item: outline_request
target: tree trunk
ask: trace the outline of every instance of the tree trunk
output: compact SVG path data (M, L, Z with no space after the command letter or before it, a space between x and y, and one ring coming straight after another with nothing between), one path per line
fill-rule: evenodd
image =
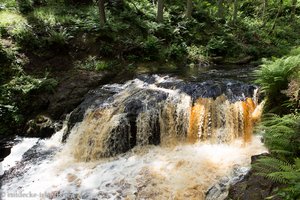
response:
M224 18L224 11L223 0L218 0L217 4L218 8L217 16L222 19Z
M192 15L193 4L192 0L187 0L187 3L186 16L189 20L190 19Z
M164 0L158 0L157 7L157 21L161 23L162 21L163 23L163 14L164 4Z
M233 17L233 21L235 24L237 20L237 16L239 8L239 4L238 0L234 0L234 8Z
M100 17L100 22L101 26L105 25L106 23L105 8L105 0L98 0L99 13Z
M291 18L293 21L296 13L297 0L293 0L292 3L292 9L291 14Z

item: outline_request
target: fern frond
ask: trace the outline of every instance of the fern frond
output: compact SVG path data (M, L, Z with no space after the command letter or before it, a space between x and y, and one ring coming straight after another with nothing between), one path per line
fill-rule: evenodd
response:
M278 150L274 149L276 150L271 150L271 153L281 154L286 155L293 155L294 153L290 151L281 149L282 150Z
M282 176L282 172L275 172L271 173L264 175L271 180L275 182L286 184L287 182L287 180Z

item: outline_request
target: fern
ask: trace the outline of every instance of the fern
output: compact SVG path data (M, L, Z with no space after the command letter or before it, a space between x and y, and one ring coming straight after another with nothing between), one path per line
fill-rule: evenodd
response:
M274 115L269 115L265 117L259 129L263 129L264 131L265 144L269 149L271 153L275 153L278 155L283 155L286 157L291 158L300 154L300 136L298 128L298 124L300 124L300 115L291 114L281 117Z
M278 194L285 197L287 199L295 199L299 198L300 194L300 160L299 158L295 158L293 164L281 160L277 158L269 157L264 157L260 159L252 166L259 172L255 174L263 176L275 182L281 183L286 185L286 187L282 188L279 192ZM289 198L286 197L289 196Z
M267 106L268 110L272 110L278 113L283 113L279 111L285 110L286 112L287 108L293 104L289 103L290 99L289 95L286 94L282 91L288 90L291 79L296 76L300 69L300 54L297 55L298 51L294 51L289 54L291 55L281 58L272 60L272 61L268 60L264 60L262 65L261 65L260 69L255 71L256 78L256 83L260 85L263 93L267 96ZM288 106L283 107L284 104Z
M256 174L263 176L275 182L285 184L285 187L279 190L276 194L281 196L285 199L298 199L300 196L300 157L299 159L300 151L300 114L291 114L281 117L273 114L269 114L264 117L264 121L261 123L260 128L264 130L264 136L266 145L269 149L271 153L272 157L263 157L257 160L257 161L253 166L256 171Z

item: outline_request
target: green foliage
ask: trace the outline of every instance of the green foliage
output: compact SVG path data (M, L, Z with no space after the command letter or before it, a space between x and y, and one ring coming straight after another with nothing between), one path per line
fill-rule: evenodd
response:
M58 29L60 30L50 30L49 33L49 37L47 38L48 44L53 45L51 46L61 47L65 46L72 37L67 31L66 29L62 28Z
M32 11L33 9L33 5L34 1L32 0L17 0L17 1L19 7L19 11L22 13L28 13Z
M295 158L293 162L292 163L286 162L276 158L269 157L265 157L258 160L256 164L255 163L254 168L260 172L256 174L266 177L275 182L281 183L286 185L287 186L283 188L278 191L277 190L277 195L287 200L291 200L298 199L300 196L300 158Z
M174 60L179 61L187 54L187 47L185 43L178 44L174 43L176 44L171 44L166 50L166 58L170 60Z
M6 63L10 60L10 57L1 43L0 44L0 64L2 64L2 65Z
M77 61L75 64L76 68L81 69L82 69L90 71L100 71L108 69L114 63L109 63L105 61L101 60L98 60L96 56L90 56L83 61Z
M260 85L264 93L268 98L268 103L269 109L274 108L276 112L280 112L280 109L283 110L282 105L289 99L282 91L288 89L288 84L291 79L300 69L300 54L296 55L286 56L282 58L271 60L264 60L264 62L261 66L260 69L256 71L257 78L256 83ZM298 50L294 50L291 54L295 54Z
M145 51L145 54L148 55L149 55L149 60L153 59L153 57L154 59L156 55L157 56L161 48L161 45L159 39L153 35L149 35L145 41L143 42L142 43L142 47Z
M210 51L215 53L219 53L225 50L227 47L225 40L222 37L218 36L217 37L213 37L208 41L207 46L206 48Z
M0 115L1 119L0 126L0 135L7 135L14 134L12 131L19 125L22 120L22 116L19 113L17 108L13 106L8 105L4 105L0 103Z
M1 0L0 5L0 12L1 10L10 9L16 9L18 7L17 4L16 0Z
M300 115L290 114L282 117L275 115L270 115L265 118L262 123L264 132L265 143L271 152L275 154L280 157L287 159L294 156L300 155L300 126L299 127L300 121Z
M1 121L0 126L0 134L9 133L14 130L13 127L18 127L23 121L25 117L24 114L31 105L31 100L35 94L45 93L49 93L53 92L58 84L57 80L50 78L34 78L31 76L21 73L20 75L16 76L7 83L0 86L1 97L0 98L0 113L3 117L3 121Z
M208 55L206 48L203 46L197 46L193 45L187 48L188 55L188 59L193 63L209 63L209 59L207 53Z
M5 35L10 35L14 37L16 36L28 28L28 23L26 19L21 15L15 11L9 11L3 10L5 11L0 11L0 34Z
M56 55L58 48L63 55L68 55L72 59L69 63L74 63L74 59L84 58L75 62L76 68L99 71L108 69L112 70L115 63L110 61L111 60L133 66L137 63L146 61L163 63L168 62L175 63L179 66L185 66L190 63L208 63L208 57L222 57L229 60L237 60L249 56L258 59L262 57L280 56L284 54L294 45L300 44L299 33L299 9L296 10L296 17L291 21L291 1L284 1L282 6L276 1L270 1L263 17L261 1L241 0L238 14L239 18L236 23L232 24L233 3L229 1L224 1L224 19L220 20L217 16L218 7L216 1L193 1L194 7L191 20L184 17L186 1L165 1L164 18L164 23L156 23L156 16L157 8L153 5L154 1L144 0L135 1L127 0L120 4L116 1L107 1L106 6L107 25L100 26L98 9L96 1L72 0L2 0L0 4L0 32L1 40L10 41L14 45L0 45L1 84L15 89L6 90L27 96L36 91L42 90L42 82L26 77L22 69L26 63L26 55L31 62L49 60ZM287 102L285 110L299 107L299 76L291 74L299 68L290 67L290 63L298 62L299 51L295 50L289 56L295 58L285 58L280 61L265 61L258 80L262 85L265 93L273 104L269 107L275 107ZM14 106L16 112L22 112L18 106L12 105L15 100L11 100L9 105ZM24 84L19 83L24 80Z
M295 48L287 56L269 61L266 60L259 70L256 72L257 76L257 81L262 87L262 89L268 99L269 105L268 109L275 107L277 113L282 114L282 110L283 106L285 115L281 116L273 114L266 114L260 127L264 135L265 143L271 153L271 157L260 158L254 166L258 174L266 177L273 181L284 184L281 188L276 191L276 195L288 200L299 199L300 195L300 115L298 111L299 107L300 77L300 53L299 48ZM278 108L281 108L280 113Z
M286 199L295 199L299 198L300 194L300 125L300 114L289 114L282 117L275 115L270 115L264 119L261 127L264 132L264 137L266 146L268 147L271 153L271 158L270 156L261 158L254 164L254 169L256 169L256 174L264 176L270 179L270 180L284 184L284 187L277 191L276 194Z
M22 95L24 96L29 95L33 92L39 91L42 92L50 92L54 90L58 83L55 79L50 79L44 78L40 79L38 78L34 78L31 76L22 74L19 76L14 77L11 81L6 84L2 85L2 89L6 95L2 96L6 98L6 101L10 101L11 99L18 98L18 96Z

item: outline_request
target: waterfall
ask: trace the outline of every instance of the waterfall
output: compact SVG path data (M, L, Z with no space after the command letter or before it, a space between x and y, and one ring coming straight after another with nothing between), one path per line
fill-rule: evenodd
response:
M157 77L155 81L149 83L137 79L129 83L120 91L110 98L110 102L104 102L96 107L87 111L80 125L69 142L72 143L74 157L80 161L90 161L112 156L125 152L136 146L152 145L151 144L164 146L173 145L184 142L189 142L193 143L201 141L205 141L214 144L229 143L238 138L243 138L245 144L251 140L254 121L251 114L256 113L256 119L261 113L255 108L261 108L257 104L257 100L250 97L246 97L231 99L224 94L219 96L205 97L201 95L192 96L180 88L176 88L176 83L173 79ZM172 87L167 88L161 86L167 83ZM191 84L190 88L194 88L198 85ZM254 88L252 94L256 93Z
M13 167L5 171L1 181L2 199L17 199L22 196L31 199L204 199L206 192L213 186L225 178L229 180L228 184L245 174L249 168L251 155L259 154L266 151L259 137L252 134L254 125L260 119L263 103L258 103L256 86L233 81L224 81L188 82L175 78L154 76L142 76L123 84L104 85L90 92L82 103L71 113L66 127L51 138L37 141L33 145ZM16 159L9 158L5 163ZM224 195L216 199L223 199Z

